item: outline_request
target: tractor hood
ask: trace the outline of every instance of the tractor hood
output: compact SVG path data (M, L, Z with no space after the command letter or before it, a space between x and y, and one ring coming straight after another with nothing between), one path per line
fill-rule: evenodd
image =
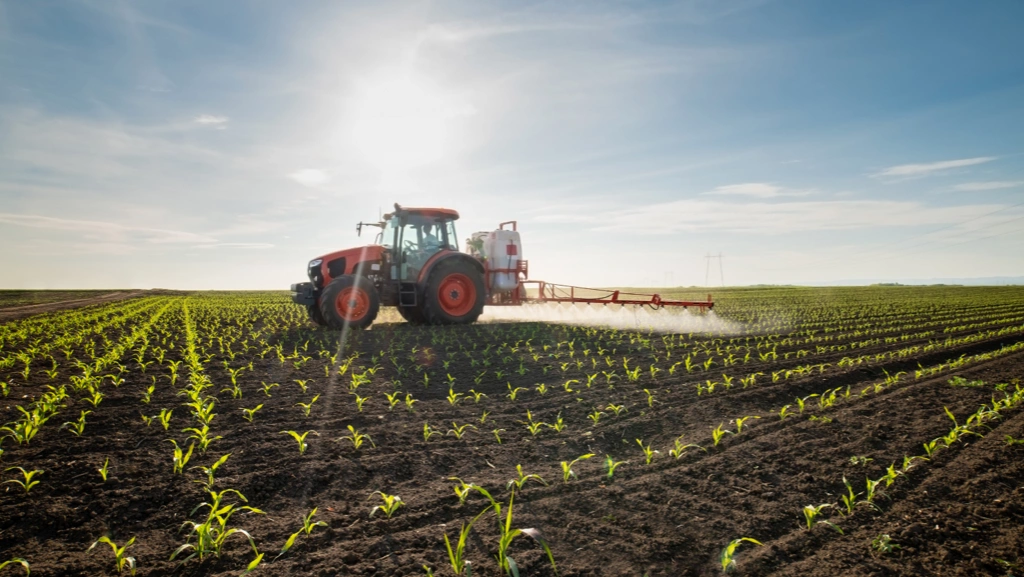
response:
M364 263L367 270L371 264L379 264L386 249L380 245L368 245L337 251L320 256L310 261L307 272L310 279L318 288L323 287L333 279L344 274L353 274L359 264Z

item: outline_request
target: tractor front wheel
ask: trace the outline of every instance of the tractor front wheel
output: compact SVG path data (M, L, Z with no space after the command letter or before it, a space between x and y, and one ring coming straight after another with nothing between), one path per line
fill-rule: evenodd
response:
M368 327L375 319L379 311L380 303L379 296L373 284L364 277L353 275L342 275L329 283L324 289L319 302L319 309L328 327L337 330L343 329L347 327L360 329Z
M439 263L431 273L423 295L422 315L428 324L467 324L475 322L482 313L485 302L485 290L482 275L468 263L461 260L453 260Z
M317 304L312 304L310 305L306 305L308 315L311 321L315 324L319 326L326 326L326 322Z

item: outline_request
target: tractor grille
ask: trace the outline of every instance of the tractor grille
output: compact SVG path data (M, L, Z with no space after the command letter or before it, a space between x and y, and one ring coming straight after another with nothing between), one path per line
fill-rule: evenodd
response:
M320 264L315 266L309 267L307 273L310 280L317 289L323 288L323 280L321 273L321 268Z

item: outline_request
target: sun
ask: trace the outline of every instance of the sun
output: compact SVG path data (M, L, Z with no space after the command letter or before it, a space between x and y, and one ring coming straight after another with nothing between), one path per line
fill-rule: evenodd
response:
M432 163L444 156L447 141L445 105L442 95L430 82L407 74L379 78L359 85L354 108L353 139L357 149L369 163L383 170L403 170Z

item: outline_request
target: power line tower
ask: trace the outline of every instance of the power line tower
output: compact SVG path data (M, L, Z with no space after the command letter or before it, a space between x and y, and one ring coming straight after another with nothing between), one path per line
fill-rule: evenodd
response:
M718 260L720 274L721 286L724 286L724 277L723 266L722 262L723 258L722 252L715 255L708 253L706 256L706 270L705 287L709 286L710 263L714 259Z

